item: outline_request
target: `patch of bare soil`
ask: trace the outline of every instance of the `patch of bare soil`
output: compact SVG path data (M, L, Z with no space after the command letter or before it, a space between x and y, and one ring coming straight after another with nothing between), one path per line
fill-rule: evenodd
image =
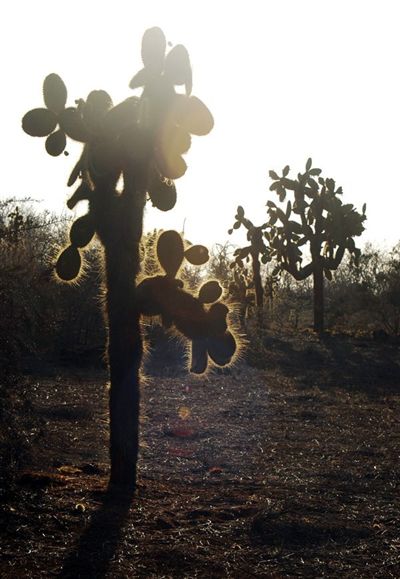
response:
M143 389L142 446L136 497L107 497L107 406L106 375L84 371L65 373L32 381L32 400L36 413L42 417L45 431L15 485L2 498L0 574L1 578L46 577L159 577L400 577L399 485L400 427L400 371L398 346L331 336L321 341L306 335L295 338L265 336L260 347L259 370L242 364L227 373L215 373L199 380L182 373L170 378L150 377Z

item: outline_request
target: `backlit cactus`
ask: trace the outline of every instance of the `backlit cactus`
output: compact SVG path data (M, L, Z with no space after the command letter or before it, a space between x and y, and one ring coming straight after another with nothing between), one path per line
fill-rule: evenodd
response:
M22 127L30 136L46 137L45 148L50 155L56 156L64 152L68 137L83 144L83 151L68 180L68 186L79 184L67 204L71 210L82 200L88 200L88 213L74 221L70 231L70 243L59 255L55 269L59 279L69 282L77 278L81 270L83 249L96 236L104 247L104 277L106 289L106 315L109 333L108 354L111 381L110 396L110 433L111 483L135 488L138 449L139 375L143 348L140 326L141 315L160 316L165 327L174 326L192 341L192 372L205 372L209 359L222 366L230 362L236 351L236 340L228 328L228 308L219 301L222 291L217 282L213 281L203 285L197 297L185 290L182 281L177 278L183 259L199 266L208 260L208 250L202 246L186 246L180 235L173 231L164 232L157 241L157 257L165 274L136 281L140 270L140 247L143 225L143 212L147 199L159 210L167 211L175 207L176 191L174 181L185 173L187 166L183 157L191 147L191 135L206 135L213 127L213 117L202 101L192 95L192 73L188 52L182 45L175 46L166 54L166 40L161 28L150 28L143 36L141 49L143 69L134 76L129 85L131 89L143 88L140 96L132 96L115 106L106 90L93 90L86 99L75 100L75 106L67 107L67 90L62 79L54 73L46 77L43 86L44 107L34 109L23 116ZM175 86L185 85L185 94L176 93ZM121 192L116 186L121 181L123 185Z
M229 235L234 229L238 229L243 225L247 231L247 239L250 244L242 248L238 248L234 253L235 259L231 267L237 266L243 268L243 260L247 261L251 260L252 273L256 299L257 317L259 324L262 325L262 315L264 299L264 293L260 271L261 263L265 264L269 262L271 258L269 247L264 242L263 232L267 225L267 222L259 226L255 226L249 219L245 217L245 213L242 206L238 206L234 224L232 229L228 230Z
M240 326L244 329L251 307L254 307L255 302L253 290L254 288L254 283L251 278L247 267L243 267L243 264L237 267L236 261L231 263L232 268L235 268L233 272L233 281L231 281L228 287L228 292L230 300L236 305L236 311L239 321Z
M207 368L209 356L216 365L224 366L230 363L236 351L236 341L232 333L228 329L227 316L229 312L227 306L218 301L224 292L218 282L214 280L204 283L200 288L197 296L185 290L183 281L176 278L185 258L193 265L202 265L208 261L208 250L202 245L192 245L185 249L184 242L181 236L175 231L164 231L159 237L157 243L157 257L160 265L165 270L165 275L157 275L143 279L137 288L137 303L142 314L150 316L160 316L163 325L167 328L173 326L192 341L191 355L192 359L190 368L192 372L202 374Z
M342 195L342 187L336 187L335 181L329 178L325 179L320 176L322 170L312 167L312 160L308 159L304 173L299 173L297 179L288 179L289 166L284 167L281 178L274 170L269 173L273 181L270 189L278 194L280 203L284 202L288 191L293 192L293 201L289 200L284 210L271 201L267 202L269 218L269 230L264 233L271 249L271 256L278 261L277 270L282 269L288 271L297 280L303 280L312 274L314 291L314 329L319 332L323 331L324 323L323 290L325 276L328 280L332 279L332 270L337 270L347 249L357 263L361 252L356 246L353 238L362 234L364 227L366 205L363 206L362 213L358 213L352 204L343 204L339 196ZM307 264L303 264L303 249L308 246L310 257Z

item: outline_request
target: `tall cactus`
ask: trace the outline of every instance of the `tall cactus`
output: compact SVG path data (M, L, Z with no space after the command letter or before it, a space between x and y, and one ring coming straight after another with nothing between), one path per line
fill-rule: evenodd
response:
M314 311L314 330L321 333L324 328L324 275L328 280L332 280L332 270L337 270L347 249L357 263L361 252L356 246L353 238L362 234L364 227L366 205L364 204L361 214L357 212L352 204L343 204L339 197L342 193L342 187L337 188L334 179L322 178L320 169L312 168L312 159L307 160L305 173L299 173L297 179L288 179L289 165L284 168L281 177L273 170L269 174L273 182L269 189L278 193L280 203L284 203L288 191L293 192L293 203L289 200L284 211L271 201L267 202L269 218L269 230L265 234L272 251L272 256L278 261L278 267L289 272L297 280L305 280L308 276L313 275ZM303 248L308 245L310 257L307 264L303 265ZM297 216L297 220L293 219L293 215Z
M174 207L176 198L175 180L186 172L186 163L182 156L191 146L191 135L206 135L213 128L213 117L207 108L198 98L191 96L192 76L188 52L182 45L177 45L166 54L166 40L161 28L151 28L143 34L141 55L144 67L130 81L130 89L143 88L140 98L133 95L114 107L110 96L103 90L92 91L85 100L75 101L77 106L66 108L67 90L61 77L51 73L44 81L43 94L46 107L29 111L22 119L22 127L30 136L46 137L46 151L55 157L64 151L68 137L84 144L82 155L73 169L67 184L72 187L80 178L79 185L67 204L70 209L83 199L89 200L89 212L75 221L71 228L69 245L60 253L56 265L56 273L60 279L69 282L79 278L82 261L81 251L96 235L104 249L104 281L106 289L105 311L108 328L108 356L111 384L109 399L110 433L111 484L133 489L135 485L139 434L139 375L143 350L140 322L142 314L160 316L165 327L173 325L192 341L192 371L201 373L206 370L209 356L216 364L227 365L236 351L236 340L228 328L227 318L228 308L218 301L223 291L216 282L205 283L197 297L186 291L176 276L184 258L195 264L205 263L209 252L202 246L185 247L179 234L172 231L165 232L158 238L157 255L165 275L140 280L140 247L143 225L143 213L147 199L160 210L167 211ZM175 93L176 85L185 85L185 94ZM121 177L123 182L122 191L118 187Z

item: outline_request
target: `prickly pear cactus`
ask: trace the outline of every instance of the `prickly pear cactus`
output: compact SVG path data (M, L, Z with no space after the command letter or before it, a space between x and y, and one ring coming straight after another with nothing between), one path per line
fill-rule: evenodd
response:
M184 156L190 149L192 135L207 135L213 127L213 117L204 103L192 94L192 73L188 52L184 46L176 45L166 54L166 38L160 28L151 28L144 33L141 49L143 67L130 81L129 88L142 91L114 106L110 96L105 90L94 90L84 99L75 99L75 106L67 106L67 89L61 77L53 73L46 77L43 86L44 106L29 111L21 121L25 132L34 137L45 137L45 149L53 157L65 152L68 138L83 143L83 150L68 179L68 186L77 188L66 204L71 210L82 200L88 200L88 213L75 221L70 229L69 244L59 254L55 269L58 278L69 283L78 278L82 269L84 248L96 237L104 247L104 278L106 289L106 315L109 332L108 353L111 380L110 399L110 435L111 483L135 488L138 446L139 376L143 346L140 328L141 315L160 315L165 326L173 325L192 341L192 371L200 373L206 370L208 359L221 366L230 362L236 350L236 342L227 323L228 308L219 301L221 293L215 282L203 285L198 296L191 295L176 276L184 259L194 264L202 264L209 256L204 246L186 247L179 234L173 231L165 232L158 239L157 254L165 275L144 279L137 286L137 279L140 269L140 248L143 226L143 213L146 201L163 212L174 208L177 195L174 180L184 175L187 165ZM177 93L178 86L184 86L184 92Z
M184 240L176 231L164 231L159 237L157 243L157 258L165 274L148 277L142 280L137 289L139 308L144 315L161 317L162 323L165 328L173 326L192 341L191 352L191 372L202 374L207 369L209 357L217 366L224 366L230 363L237 349L236 340L233 334L228 328L227 318L229 311L228 307L219 301L222 295L223 290L218 281L212 280L205 283L200 287L197 296L184 289L184 282L176 277L185 259L193 265L202 265L208 261L209 257L207 249L201 245L192 245L185 249Z
M267 227L268 222L256 227L245 215L245 212L242 206L238 206L234 224L232 228L228 230L228 234L232 234L234 230L239 229L242 225L247 231L247 239L250 244L242 248L238 248L234 253L235 259L230 266L242 269L244 265L244 260L251 261L251 265L256 298L257 316L260 327L263 323L262 317L264 300L264 293L261 276L261 263L265 264L271 261L270 247L266 245L263 235L263 231Z
M304 173L299 173L296 179L290 179L288 175L290 170L289 165L284 168L280 177L274 170L269 173L273 181L270 190L276 192L281 203L285 202L288 192L293 193L293 199L288 201L283 209L271 200L267 202L269 218L268 229L264 234L271 249L271 255L278 263L276 270L282 269L287 271L298 280L303 280L312 274L314 285L314 329L320 333L323 329L323 297L324 275L327 280L332 280L332 272L338 268L347 249L357 264L361 253L355 244L354 237L360 236L364 230L366 204L362 209L362 213L357 212L352 204L344 204L341 199L342 188L336 186L334 179L321 177L321 170L312 166L312 158L307 160ZM305 265L303 262L303 250L308 246L310 257Z

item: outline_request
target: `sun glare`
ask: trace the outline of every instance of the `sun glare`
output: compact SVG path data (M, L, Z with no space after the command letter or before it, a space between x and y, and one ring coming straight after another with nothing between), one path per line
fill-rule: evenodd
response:
M129 79L140 66L140 38L146 28L159 24L165 31L170 45L181 43L188 47L193 69L194 94L201 87L201 95L214 115L215 127L205 143L195 138L187 157L190 168L178 184L178 201L174 214L164 215L148 207L145 227L180 227L184 220L189 234L210 243L223 241L237 205L244 200L254 219L263 214L269 194L268 170L279 170L287 164L299 171L309 156L327 173L336 178L356 205L368 204L367 239L394 240L400 202L391 182L381 175L396 164L395 145L400 128L397 108L399 89L394 74L399 40L394 25L394 4L385 4L385 10L369 2L363 4L361 22L358 4L306 2L254 3L246 10L241 3L217 4L206 1L196 7L180 2L151 2L142 4L138 15L131 3L116 0L110 10L105 4L82 3L72 0L56 19L52 3L44 0L34 4L15 2L8 9L9 26L2 37L3 53L14 55L5 64L9 84L2 155L8 169L3 184L2 196L27 194L43 200L43 205L57 211L61 211L69 194L64 178L80 147L76 143L68 144L69 157L52 160L43 155L42 143L29 144L20 127L21 116L32 104L32 96L41 107L41 84L47 73L56 72L66 81L71 105L94 89L105 88L117 103L134 93L128 86ZM18 171L18 158L30 159L30 171Z

